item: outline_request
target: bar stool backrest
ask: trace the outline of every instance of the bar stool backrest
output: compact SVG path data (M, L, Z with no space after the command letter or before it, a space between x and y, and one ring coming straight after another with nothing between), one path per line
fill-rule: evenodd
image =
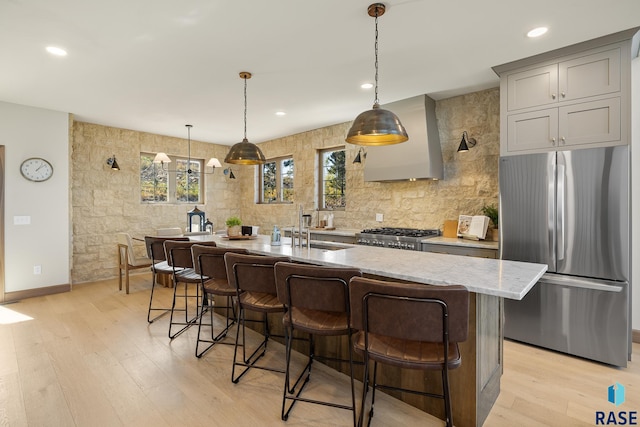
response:
M164 242L164 247L166 259L169 265L175 268L193 268L193 265L191 251L191 247L196 243L191 241L182 241L168 240Z
M205 247L207 246L198 245L198 247L193 255L194 263L198 265L198 269L197 272L204 276L215 279L227 280L227 272L225 262L225 254L229 252L234 253L247 254L248 250L237 248Z
M427 342L443 342L443 307L446 308L448 321L448 342L464 342L468 337L469 295L467 288L458 285L444 286L390 282L364 278L353 278L350 283L351 324L354 329L366 330L370 333L407 340Z
M186 241L190 240L186 237L167 237L145 236L145 243L147 252L147 256L152 260L154 264L162 261L166 261L166 255L164 249L164 242L168 240L179 241Z
M279 257L241 254L228 252L224 255L229 284L233 289L234 287L240 291L259 292L275 295L277 294L274 271L274 265L279 262L290 262L290 257Z
M348 284L351 278L362 274L360 270L355 268L343 268L308 265L284 262L275 264L275 271L278 299L283 304L288 306L320 311L339 312L349 312L349 305Z

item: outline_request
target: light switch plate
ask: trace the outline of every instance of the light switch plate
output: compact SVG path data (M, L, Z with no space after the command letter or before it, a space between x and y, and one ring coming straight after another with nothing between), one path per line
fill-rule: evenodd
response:
M14 225L29 225L31 220L31 217L29 216L14 216Z
M383 214L381 213L376 213L376 221L378 222L382 222L383 220Z

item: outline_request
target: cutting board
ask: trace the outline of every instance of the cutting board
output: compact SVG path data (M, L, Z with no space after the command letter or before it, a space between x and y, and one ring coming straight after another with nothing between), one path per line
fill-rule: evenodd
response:
M458 221L456 220L445 220L444 222L443 237L457 237L457 233Z

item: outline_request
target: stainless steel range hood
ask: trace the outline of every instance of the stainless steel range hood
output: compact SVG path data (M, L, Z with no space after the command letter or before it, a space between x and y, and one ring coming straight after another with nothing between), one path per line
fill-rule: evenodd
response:
M439 136L435 114L435 101L425 94L380 106L395 113L405 127L410 139L404 143L387 146L374 146L366 148L367 156L364 162L364 181L384 181L430 179L443 179L443 162Z

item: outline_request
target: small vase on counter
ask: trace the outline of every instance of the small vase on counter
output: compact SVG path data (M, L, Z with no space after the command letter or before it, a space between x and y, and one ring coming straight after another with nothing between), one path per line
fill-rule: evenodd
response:
M281 244L281 233L278 227L274 225L271 236L271 246L280 246Z

